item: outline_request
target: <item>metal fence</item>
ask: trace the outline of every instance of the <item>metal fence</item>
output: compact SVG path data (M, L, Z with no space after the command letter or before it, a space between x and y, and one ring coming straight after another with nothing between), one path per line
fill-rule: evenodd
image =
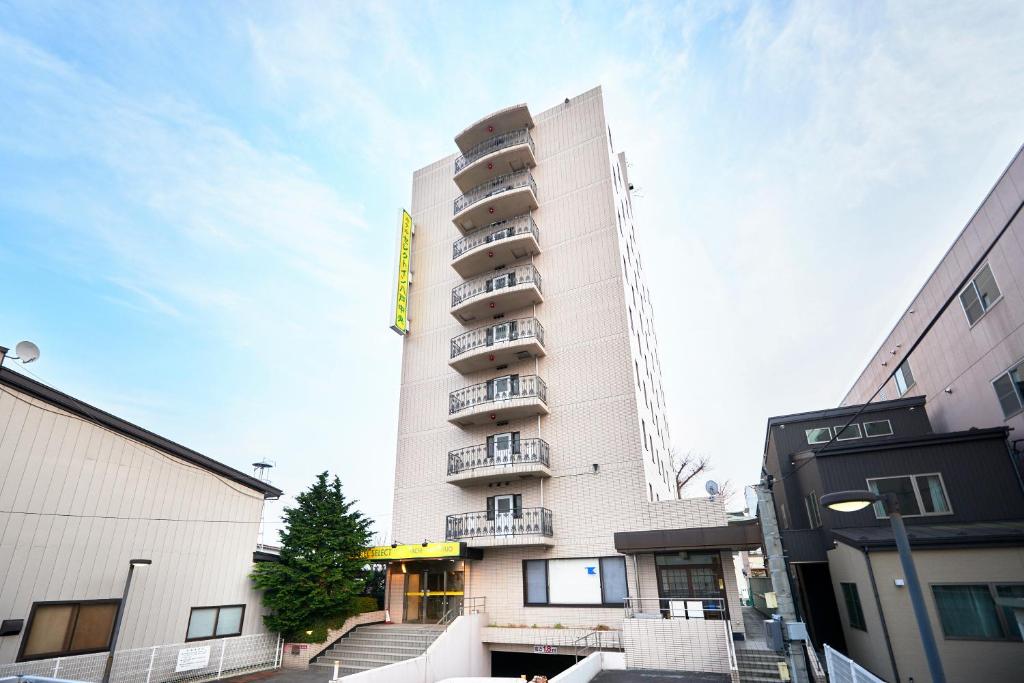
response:
M508 513L500 513L493 511L471 512L446 516L446 540L453 541L489 536L504 537L504 536L541 535L549 537L553 536L552 513L548 508L535 507L531 508L518 508Z
M643 598L625 597L624 602L624 618L629 619L694 619L727 620L727 608L725 599L712 596L696 596L692 597L664 598Z
M833 649L827 643L824 647L825 651L826 666L831 683L884 683L883 679L879 678L844 655Z
M153 683L180 682L197 683L280 667L282 643L278 635L271 634L251 635L116 651L114 656L110 679L111 683ZM35 676L97 683L102 680L108 654L103 653L21 662L0 666L0 678L11 676Z
M501 176L485 182L454 200L453 209L455 215L476 203L495 195L523 187L530 187L534 194L537 195L537 187L531 173L527 170L521 170Z

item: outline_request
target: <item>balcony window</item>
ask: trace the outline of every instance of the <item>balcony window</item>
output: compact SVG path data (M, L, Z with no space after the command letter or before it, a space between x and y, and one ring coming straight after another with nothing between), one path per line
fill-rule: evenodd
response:
M960 294L960 302L971 327L1001 298L1001 293L996 282L989 265L985 264L972 279Z
M900 396L905 395L915 384L915 380L908 360L905 360L897 369L894 375L895 382Z
M899 499L901 511L904 517L951 514L947 495L941 475L936 473L868 479L867 483L870 490L878 494L895 494ZM882 519L887 517L880 501L873 505L876 517Z
M1008 418L1020 412L1024 406L1024 359L1016 365L998 377L993 383L1004 417Z
M448 455L448 474L453 475L477 469L494 467L504 465L521 465L538 464L549 466L549 446L544 440L535 438L521 439L520 432L507 432L488 436L485 444L470 446L451 451Z

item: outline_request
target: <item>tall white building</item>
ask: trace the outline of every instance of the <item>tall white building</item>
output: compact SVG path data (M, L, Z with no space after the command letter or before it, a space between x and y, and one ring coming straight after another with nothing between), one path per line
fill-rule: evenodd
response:
M393 621L436 622L467 597L484 598L490 624L535 627L487 629L492 652L552 642L551 627L620 628L624 598L671 596L729 597L733 631L743 633L730 552L725 547L656 553L617 551L614 533L727 526L722 502L705 499L678 500L675 490L658 347L635 229L626 157L614 149L599 87L535 115L522 103L487 115L454 136L458 152L414 172L411 213L416 232L411 246L410 331L404 339L393 527L398 544L448 542L440 554L425 547L418 560L394 561L390 569L389 607Z

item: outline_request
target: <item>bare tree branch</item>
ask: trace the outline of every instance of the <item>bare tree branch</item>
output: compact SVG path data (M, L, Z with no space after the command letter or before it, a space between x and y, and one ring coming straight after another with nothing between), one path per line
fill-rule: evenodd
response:
M709 473L713 468L709 456L688 451L684 453L671 452L672 464L675 474L675 480L678 497L682 497L684 490L700 475ZM719 485L720 492L718 497L728 502L735 494L735 488L731 480L727 480Z

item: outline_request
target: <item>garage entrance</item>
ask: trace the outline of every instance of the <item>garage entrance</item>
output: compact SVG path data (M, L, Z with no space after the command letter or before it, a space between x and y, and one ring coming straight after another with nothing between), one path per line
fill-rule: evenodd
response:
M570 655L491 651L491 677L498 677L515 678L525 675L527 681L531 680L534 676L541 675L551 678L567 669L575 664L575 657Z

